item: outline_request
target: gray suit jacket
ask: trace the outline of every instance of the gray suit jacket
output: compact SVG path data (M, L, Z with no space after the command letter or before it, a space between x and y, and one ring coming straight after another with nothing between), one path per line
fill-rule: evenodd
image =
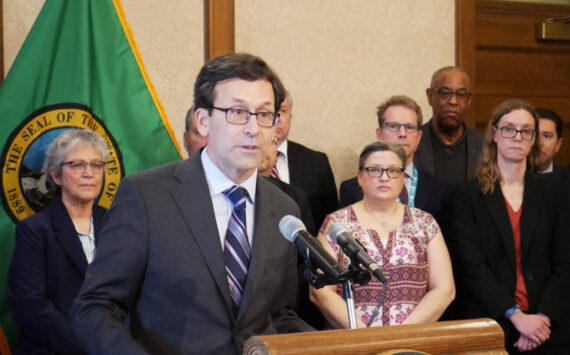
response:
M432 145L433 140L437 138L432 136L431 121L429 121L422 126L422 136L416 152L414 156L414 163L418 170L422 170L437 176L435 169L435 157ZM467 171L468 179L474 178L474 174L479 162L479 158L484 144L484 136L478 132L471 129L466 125L464 125L466 133L467 145Z
M264 179L258 178L255 206L255 230L252 246L252 255L242 303L237 319L233 316L223 254L207 183L199 153L187 160L169 164L126 177L121 183L105 221L105 226L100 236L96 258L90 266L73 311L76 332L92 354L228 354L241 353L244 341L253 335L312 330L293 311L296 295L296 249L279 233L278 224L282 216L289 214L299 216L299 210L295 203L272 184Z

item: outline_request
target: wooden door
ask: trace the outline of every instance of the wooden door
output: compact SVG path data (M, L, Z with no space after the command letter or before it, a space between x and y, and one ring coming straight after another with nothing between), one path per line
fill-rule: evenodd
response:
M493 111L498 104L510 98L518 97L531 102L535 107L550 108L557 112L565 122L563 133L564 142L560 151L554 159L558 163L566 166L570 161L570 42L542 42L535 40L534 27L536 23L541 23L546 18L564 16L570 16L570 5L558 5L504 1L456 0L456 64L465 69L471 77L474 95L468 124L483 133Z

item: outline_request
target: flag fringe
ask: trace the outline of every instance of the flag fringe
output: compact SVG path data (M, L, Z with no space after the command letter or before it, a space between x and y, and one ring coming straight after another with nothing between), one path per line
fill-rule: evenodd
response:
M145 82L165 127L179 154L182 159L182 154L181 149L177 141L173 130L168 119L161 102L159 99L154 87L145 69L143 61L135 41L134 38L134 34L127 21L121 5L120 0L111 0L114 6L124 32L127 39L132 50L142 76Z

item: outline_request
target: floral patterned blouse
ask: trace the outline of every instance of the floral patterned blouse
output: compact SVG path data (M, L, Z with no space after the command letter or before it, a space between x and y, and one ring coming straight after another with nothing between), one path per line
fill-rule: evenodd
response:
M331 223L340 223L365 247L368 253L382 269L387 280L388 290L384 302L371 326L397 325L402 323L413 310L427 292L428 282L428 270L427 247L432 238L440 231L440 227L430 214L414 207L405 206L404 215L402 223L398 228L390 232L385 248L381 243L378 233L361 225L351 205L327 215L320 231L325 236L336 253L339 264L347 268L351 261L342 251L340 247L329 238L326 233ZM367 325L382 294L383 285L373 277L367 285L354 284L354 299L356 315ZM343 285L337 285L337 293L343 297Z

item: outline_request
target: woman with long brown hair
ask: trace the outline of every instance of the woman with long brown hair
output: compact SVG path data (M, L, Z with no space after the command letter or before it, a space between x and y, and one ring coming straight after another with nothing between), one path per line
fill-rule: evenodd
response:
M510 353L533 351L537 353L570 353L570 331L568 320L570 305L567 293L570 288L570 250L568 200L562 183L533 174L537 149L536 134L538 127L538 118L531 104L521 100L508 100L497 107L488 126L485 144L475 178L455 188L451 198L451 219L450 250L456 269L458 310L467 318L488 317L495 319L504 329L507 349Z

